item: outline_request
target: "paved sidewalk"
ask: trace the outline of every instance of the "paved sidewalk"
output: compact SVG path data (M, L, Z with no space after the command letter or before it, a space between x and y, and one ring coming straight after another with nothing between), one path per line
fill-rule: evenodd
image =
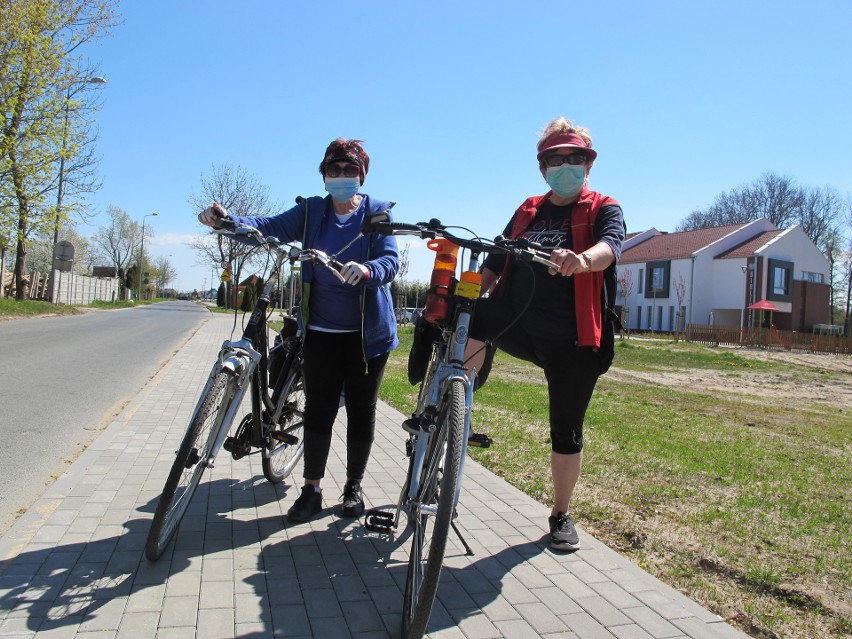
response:
M145 561L142 551L151 516L178 443L217 350L230 333L233 318L213 315L93 443L0 540L0 637L51 637L160 639L298 637L379 639L398 637L407 559L407 534L383 535L366 531L359 521L340 519L336 508L344 480L345 450L337 428L324 487L325 510L313 522L285 527L281 517L297 496L302 469L276 488L264 480L257 455L234 462L224 453L200 487L174 543L157 564ZM665 585L580 530L583 549L567 556L549 551L543 529L548 510L468 458L458 523L476 555L468 558L452 532L429 637L478 639L502 637L629 638L722 638L746 637L717 617ZM385 506L396 502L406 463L401 414L381 403L373 456L364 483L368 506Z

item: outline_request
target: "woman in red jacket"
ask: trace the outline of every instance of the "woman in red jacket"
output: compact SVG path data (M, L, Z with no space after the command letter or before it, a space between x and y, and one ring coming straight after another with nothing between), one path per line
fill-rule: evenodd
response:
M616 200L587 189L588 176L597 155L587 130L559 117L548 125L538 141L537 160L542 175L551 189L546 195L530 197L519 207L504 231L504 236L524 237L551 250L551 261L559 265L558 271L534 264L523 267L496 253L483 261L483 290L491 293L477 302L470 336L480 340L494 339L530 304L514 325L493 344L517 358L535 363L543 369L548 385L554 502L549 520L551 548L574 551L581 545L568 507L582 468L583 418L599 376L609 367L614 352L613 331L604 301L604 272L612 266L610 276L614 282L614 265L619 257L625 234L622 210Z

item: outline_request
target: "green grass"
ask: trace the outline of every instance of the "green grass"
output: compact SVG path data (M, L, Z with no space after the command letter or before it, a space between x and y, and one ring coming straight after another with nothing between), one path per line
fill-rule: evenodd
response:
M739 617L742 628L754 636L842 637L850 626L849 594L852 590L852 554L848 545L852 516L849 493L852 482L852 409L823 404L773 400L759 396L703 391L700 385L677 387L603 376L587 413L585 428L584 471L571 507L580 525L646 569L724 617ZM474 430L487 432L496 441L489 450L471 449L471 456L543 504L551 502L547 389L537 368L499 353L487 384L477 393L473 416ZM679 343L632 340L618 343L614 369L647 372L719 371L725 375L748 375L771 381L791 367L785 363L752 360L733 351ZM411 332L402 329L402 345L390 358L381 397L406 414L413 409L417 390L404 377ZM852 386L849 375L835 372L823 376L834 383Z
M77 308L70 306L55 305L48 302L32 300L24 300L20 301L3 297L0 301L0 316L34 316L48 314L63 314L67 315L76 314L80 312Z

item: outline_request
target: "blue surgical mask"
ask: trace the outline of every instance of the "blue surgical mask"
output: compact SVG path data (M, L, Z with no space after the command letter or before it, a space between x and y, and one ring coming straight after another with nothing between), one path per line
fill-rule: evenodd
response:
M357 194L360 188L360 177L349 177L342 176L334 178L325 177L325 190L331 195L333 199L343 202L349 201L353 196Z
M585 165L574 165L565 164L555 167L548 167L545 176L545 180L556 194L565 198L572 198L578 195L582 191L585 181Z

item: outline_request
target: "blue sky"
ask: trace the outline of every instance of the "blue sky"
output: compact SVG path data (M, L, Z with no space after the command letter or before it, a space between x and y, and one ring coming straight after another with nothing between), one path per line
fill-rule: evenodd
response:
M590 176L590 187L620 200L630 232L654 227L669 231L692 210L708 206L717 194L773 171L809 186L831 185L844 194L852 193L852 129L848 122L852 92L852 6L848 0L801 2L600 1L595 3L470 1L346 2L146 0L119 5L125 23L86 52L107 79L98 124L103 188L89 199L98 226L109 204L119 206L137 220L156 210L158 217L145 219L156 235L146 246L153 256L170 255L180 274L174 285L182 291L211 284L211 267L200 265L185 241L203 232L188 201L215 164L239 166L269 187L271 199L288 208L296 195L323 194L318 165L327 144L336 137L363 139L372 160L364 192L396 202L395 219L414 222L436 217L493 238L525 197L547 191L534 159L538 132L560 114L590 129L599 156ZM408 279L428 279L434 253L413 245Z

